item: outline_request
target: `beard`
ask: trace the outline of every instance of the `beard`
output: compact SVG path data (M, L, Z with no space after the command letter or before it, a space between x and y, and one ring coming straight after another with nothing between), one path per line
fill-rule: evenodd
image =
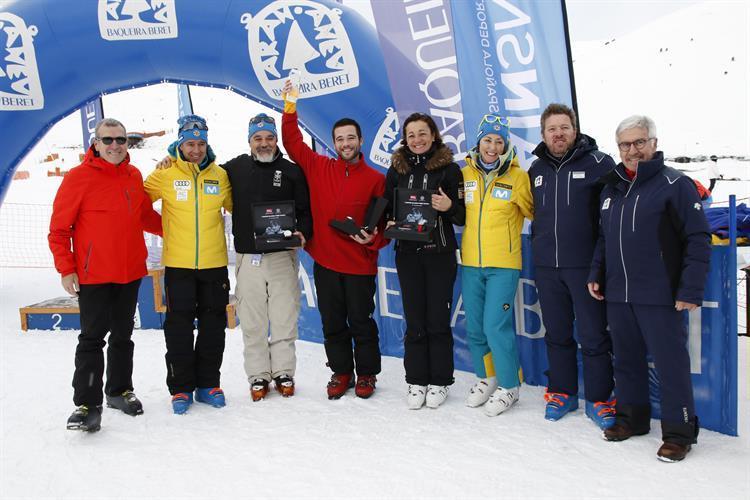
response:
M257 153L255 156L255 160L262 163L269 163L273 161L275 156L273 152L268 152L270 153Z

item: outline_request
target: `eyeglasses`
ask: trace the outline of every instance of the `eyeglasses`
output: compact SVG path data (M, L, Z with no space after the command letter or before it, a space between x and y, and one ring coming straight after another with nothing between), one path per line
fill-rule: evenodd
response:
M623 152L628 152L632 146L636 147L634 148L639 151L643 149L648 142L655 138L649 138L647 139L639 139L635 141L631 142L622 142L618 143L618 148Z
M249 124L254 125L256 125L262 122L268 123L271 124L275 124L275 120L273 117L269 116L256 116L252 118L251 118L249 122Z
M485 114L482 119L482 123L493 123L498 122L501 126L509 127L510 123L509 119L506 117L501 117L497 115L491 114Z
M111 145L113 141L117 143L119 145L123 145L127 142L127 138L122 136L118 136L120 137L101 137L96 139L106 145Z

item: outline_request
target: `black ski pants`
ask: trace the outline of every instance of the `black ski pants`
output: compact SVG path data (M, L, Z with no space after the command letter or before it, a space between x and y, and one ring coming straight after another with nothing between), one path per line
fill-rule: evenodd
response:
M352 373L356 367L357 375L375 375L381 371L381 358L377 325L373 318L374 308L375 276L367 275L356 275L340 273L314 263L314 277L317 300L322 323L325 348L329 366L334 373ZM352 353L352 340L355 348Z
M134 318L141 279L125 284L108 283L104 284L80 285L79 302L81 329L75 355L75 369L72 383L74 390L73 400L75 405L99 406L103 403L102 384L105 364L103 350L105 343L105 337L109 331L106 368L107 372L105 391L107 395L114 396L133 389L132 378L134 345L131 339L134 323Z
M404 342L404 364L407 384L424 385L450 385L454 382L453 339L451 328L451 313L453 297L453 290L457 272L457 261L454 253L409 253L397 252L395 260L400 284L406 327Z
M190 269L165 267L165 283L167 306L164 330L167 351L165 357L167 369L167 384L171 395L193 391L197 388L211 388L220 386L220 371L225 345L226 309L229 297L229 287L228 272L226 267L206 269ZM196 318L198 334L196 340L194 333Z

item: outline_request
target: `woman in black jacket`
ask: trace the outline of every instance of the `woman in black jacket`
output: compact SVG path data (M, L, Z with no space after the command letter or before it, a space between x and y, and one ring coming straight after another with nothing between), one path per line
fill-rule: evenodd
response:
M395 189L427 189L437 191L432 195L431 205L437 212L437 224L432 232L430 241L423 242L396 240L396 264L400 285L406 323L404 363L408 388L407 401L410 409L420 409L424 404L435 409L446 400L449 385L453 384L453 338L450 324L454 285L457 269L456 252L457 246L453 224L464 225L465 207L461 194L462 176L459 166L453 161L453 153L443 142L434 120L424 113L413 113L403 123L401 146L393 155L391 165L387 173L385 195L389 202L388 217L391 226L395 216L394 195Z

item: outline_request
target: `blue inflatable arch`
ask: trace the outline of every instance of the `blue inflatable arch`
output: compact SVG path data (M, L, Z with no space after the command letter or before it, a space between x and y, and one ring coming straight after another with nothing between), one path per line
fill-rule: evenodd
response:
M281 2L225 0L212 2L164 0L73 0L62 3L54 0L38 0L31 2L0 2L0 37L6 49L0 67L0 127L3 131L3 154L0 160L0 203L17 165L53 124L100 95L162 82L169 82L225 88L280 111L282 103L280 90L291 68L299 68L303 73L301 98L316 98L301 106L305 128L322 143L329 144L330 126L341 116L351 116L361 123L366 144L371 144L394 107L375 30L355 12L329 0L296 0ZM372 162L387 168L386 155Z

